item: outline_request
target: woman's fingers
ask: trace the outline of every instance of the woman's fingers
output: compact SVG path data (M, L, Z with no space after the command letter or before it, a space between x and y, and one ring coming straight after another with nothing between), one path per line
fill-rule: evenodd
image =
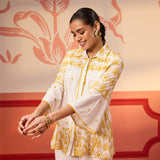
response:
M38 125L39 124L37 120L36 119L34 120L25 128L23 132L26 134L29 132L32 132L30 131L34 130L34 127L35 129Z
M33 136L32 139L34 139L40 137L42 134L43 133L47 130L46 121L45 116L41 116L36 118L29 117L25 123L26 123L25 126L23 124L22 122L19 122L20 126L19 124L18 130L21 134L25 134L27 136ZM28 127L25 127L26 125ZM24 127L23 129L23 125Z
M41 116L36 118L34 116L30 115L25 115L27 116L23 116L19 122L18 125L18 132L21 134L23 134L27 136L33 136L32 139L34 139L40 137L44 131L48 128L46 128L46 123L45 116Z
M42 134L42 132L37 135L32 137L32 139L35 139L41 136Z
M29 125L34 119L34 117L30 116L26 122L25 125L25 127L26 129Z
M18 124L21 129L24 129L23 121L21 119Z
M23 134L23 128L19 126L18 127L18 132L21 134Z
M27 120L28 115L23 117L22 117L20 121L19 122L19 126L24 129L25 125L25 124Z
M18 123L18 132L21 134L23 134L23 131L25 127L25 124L27 120L28 115L25 116L24 115Z
M46 128L47 127L42 126L42 124L41 124L36 127L38 128L31 129L27 131L26 136L33 136L32 139L38 138L39 137L45 132Z
M25 135L27 136L31 136L37 134L39 132L39 128L38 130L34 128L29 130L28 130Z

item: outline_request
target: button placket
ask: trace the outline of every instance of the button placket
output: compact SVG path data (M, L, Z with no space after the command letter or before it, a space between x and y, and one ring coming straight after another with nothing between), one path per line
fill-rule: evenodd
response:
M80 86L80 87L79 91L78 96L82 96L83 90L85 84L86 78L86 76L88 69L90 61L90 58L88 58L85 66L82 72L83 72L82 75Z

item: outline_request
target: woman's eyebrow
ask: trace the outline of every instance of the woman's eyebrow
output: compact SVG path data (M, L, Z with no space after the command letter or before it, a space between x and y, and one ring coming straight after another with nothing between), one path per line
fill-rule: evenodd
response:
M75 31L78 32L84 28L80 28ZM74 33L72 30L71 33Z

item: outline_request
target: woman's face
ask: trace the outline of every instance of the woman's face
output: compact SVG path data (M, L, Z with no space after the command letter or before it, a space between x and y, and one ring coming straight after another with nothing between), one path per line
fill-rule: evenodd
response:
M76 19L72 21L70 25L71 32L73 35L74 40L80 45L83 50L92 50L90 49L94 48L94 46L96 43L96 38L94 34L96 30L95 31L95 27L92 27L89 25L84 24L83 20L77 19Z

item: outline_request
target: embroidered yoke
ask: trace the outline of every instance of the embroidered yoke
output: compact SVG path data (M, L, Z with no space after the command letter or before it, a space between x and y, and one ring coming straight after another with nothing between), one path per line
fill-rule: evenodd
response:
M57 77L55 81L48 90L44 97L43 96L43 101L48 103L52 112L68 104L70 105L75 112L72 116L69 116L58 121L57 120L56 126L53 137L51 141L51 148L58 150L62 150L65 154L73 156L80 156L89 155L94 157L108 160L113 157L114 153L113 137L112 132L111 117L109 109L109 106L111 98L111 94L116 83L119 77L123 67L123 62L122 58L118 55L111 51L106 44L94 57L88 58L85 50L79 49L72 50L67 53L62 62L58 72Z

